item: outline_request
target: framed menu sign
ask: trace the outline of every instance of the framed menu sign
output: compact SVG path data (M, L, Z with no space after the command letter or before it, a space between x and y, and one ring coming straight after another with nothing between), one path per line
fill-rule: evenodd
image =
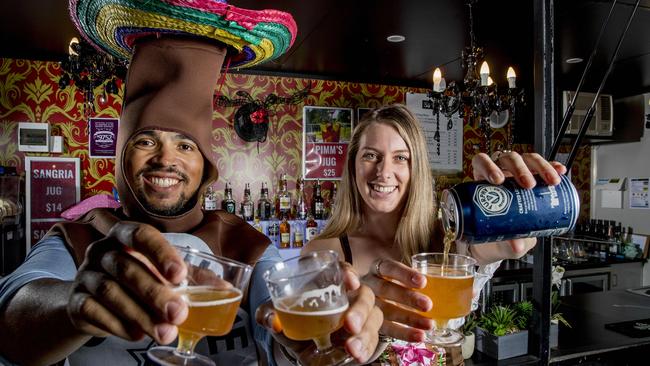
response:
M119 120L115 118L89 118L89 158L115 158L116 154L116 146Z
M65 220L60 215L64 211L80 201L80 173L79 168L80 162L79 158L28 157L27 157L25 161L26 177L26 251L30 250L32 243L37 243L49 229L57 222Z
M303 110L303 175L305 180L337 180L341 178L352 130L352 108L335 108L327 107L305 106Z

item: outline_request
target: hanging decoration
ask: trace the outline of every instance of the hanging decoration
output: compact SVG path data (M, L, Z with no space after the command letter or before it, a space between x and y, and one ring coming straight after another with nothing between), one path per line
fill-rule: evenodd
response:
M275 94L269 94L263 99L254 99L247 91L239 90L234 94L238 97L233 99L223 95L215 96L214 101L214 106L225 107L240 106L235 113L233 125L238 136L245 141L250 142L265 142L269 126L269 117L272 106L281 104L290 105L294 105L300 103L308 96L311 89L311 83L306 87L288 97L280 97Z
M432 103L434 116L439 120L441 114L448 118L447 129L453 128L451 116L455 113L464 118L469 118L470 122L475 121L483 136L487 152L491 150L490 140L493 128L504 128L508 123L507 134L507 140L503 148L511 151L514 140L513 133L516 111L519 107L525 105L524 90L516 87L516 74L513 67L509 67L506 74L507 86L507 91L500 90L490 76L489 66L484 58L483 48L477 45L474 30L472 6L476 4L477 0L467 0L467 5L469 9L469 22L470 46L465 48L461 56L462 66L466 73L463 80L458 82L453 81L447 84L439 67L435 69L433 75L433 89L429 94Z
M95 113L95 102L96 96L98 104L103 104L107 102L108 98L108 94L117 94L119 90L117 81L125 79L129 62L117 59L107 54L98 51L89 44L74 37L69 44L68 57L60 62L62 73L59 79L59 88L64 89L70 85L75 85L81 91L84 98L84 118L91 118ZM103 87L98 97L95 94L96 87Z

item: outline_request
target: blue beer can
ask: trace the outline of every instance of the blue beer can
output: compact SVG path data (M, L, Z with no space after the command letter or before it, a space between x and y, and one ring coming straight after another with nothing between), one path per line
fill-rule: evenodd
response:
M456 231L456 239L472 244L501 241L519 238L561 235L573 229L577 221L580 205L577 190L568 177L561 175L561 183L556 186L546 184L541 178L536 176L537 184L533 189L520 188L513 178L507 178L502 185L494 185L485 181L468 182L459 184L442 192L441 201L442 220L445 231Z

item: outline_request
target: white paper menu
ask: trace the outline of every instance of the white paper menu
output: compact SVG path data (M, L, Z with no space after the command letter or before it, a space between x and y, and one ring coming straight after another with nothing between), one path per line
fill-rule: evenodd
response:
M440 146L438 152L438 142L434 137L437 129L436 122L436 118L433 113L431 105L431 101L426 94L420 93L406 93L406 102L407 106L416 116L421 122L427 144L428 155L432 169L436 172L455 172L462 171L463 147L463 119L459 117L457 112L453 114L451 129L447 129L449 120L444 114L440 114L439 123Z

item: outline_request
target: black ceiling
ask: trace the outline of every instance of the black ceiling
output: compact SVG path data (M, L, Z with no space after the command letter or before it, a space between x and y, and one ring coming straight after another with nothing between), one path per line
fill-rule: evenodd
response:
M250 8L275 8L292 12L297 22L299 31L295 44L286 55L275 61L255 68L255 72L278 73L283 75L316 77L339 80L426 87L430 85L433 67L440 66L447 80L462 80L460 57L462 49L470 43L467 0L391 0L311 0L307 1L283 0L256 1L252 0L230 0L234 5ZM532 87L533 53L533 0L480 0L474 6L474 23L477 43L484 48L496 84L504 84L506 67L513 65L518 73L518 85ZM0 57L21 58L36 60L59 60L66 56L69 39L78 34L68 17L67 0L2 0L0 6ZM557 73L556 84L560 90L575 88L586 62L570 65L562 61L570 57L588 58L599 30L612 2L591 0L555 0ZM650 91L650 0L643 0L621 49L618 62L604 91L620 97ZM593 71L586 84L586 90L595 90L612 54L627 18L633 7L634 0L626 0L618 2L595 61ZM407 37L405 42L396 44L386 42L386 36L399 33Z

